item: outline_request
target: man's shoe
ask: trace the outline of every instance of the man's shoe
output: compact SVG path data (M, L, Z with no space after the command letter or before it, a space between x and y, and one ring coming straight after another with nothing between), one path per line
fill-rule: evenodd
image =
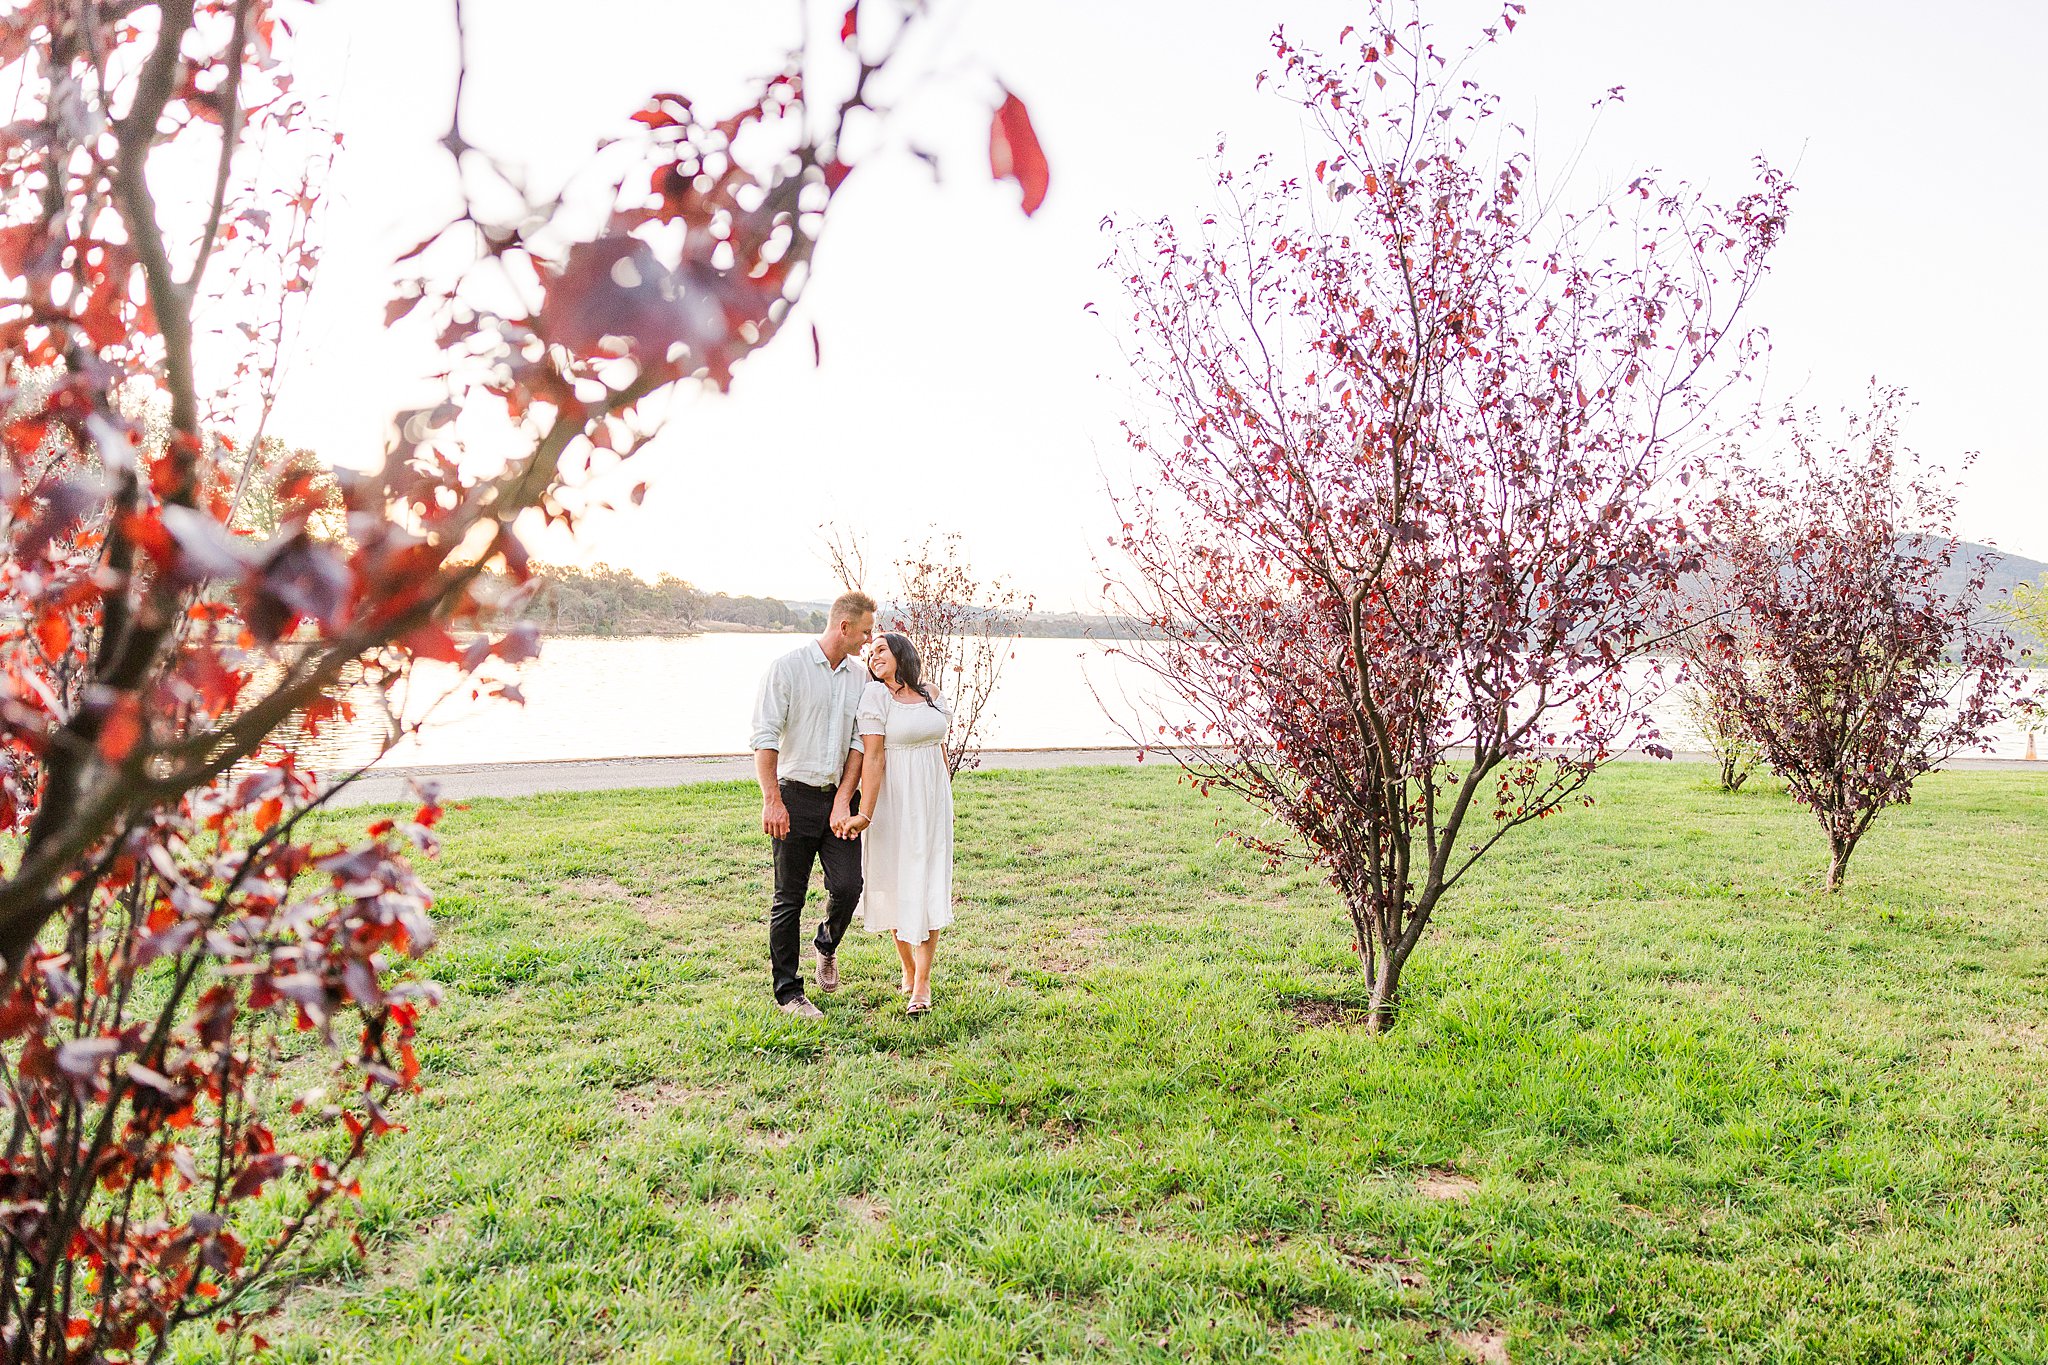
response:
M818 953L817 958L817 978L820 989L827 993L836 991L840 983L835 956Z
M781 1003L778 1007L784 1013L808 1020L822 1020L825 1016L816 1006L805 997L800 996Z

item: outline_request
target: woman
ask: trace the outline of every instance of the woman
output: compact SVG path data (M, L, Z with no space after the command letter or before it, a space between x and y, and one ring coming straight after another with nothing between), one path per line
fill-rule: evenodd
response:
M908 637L886 632L870 647L869 668L875 680L867 685L858 706L856 730L863 742L860 812L847 823L848 831L861 834L864 879L863 922L868 931L892 933L901 962L907 1012L916 1016L931 1009L930 973L938 931L952 923L952 796L944 743L950 717L944 700L922 680L918 655Z

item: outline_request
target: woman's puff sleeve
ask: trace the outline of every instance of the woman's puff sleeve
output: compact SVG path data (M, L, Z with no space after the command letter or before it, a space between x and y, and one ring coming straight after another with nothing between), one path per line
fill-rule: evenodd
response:
M866 686L860 698L856 716L856 732L858 736L886 736L887 707L890 701L886 684L878 681L871 681Z

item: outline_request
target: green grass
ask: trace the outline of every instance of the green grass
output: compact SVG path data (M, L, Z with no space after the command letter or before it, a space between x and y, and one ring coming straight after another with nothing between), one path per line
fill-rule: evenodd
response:
M1341 911L1312 874L1268 873L1218 834L1245 809L1199 798L1157 769L978 774L958 784L959 923L941 945L932 1016L903 1017L887 942L856 932L822 1025L773 1012L765 962L766 852L749 786L480 802L449 817L435 884L445 944L429 963L449 997L425 1028L424 1085L350 1220L369 1257L328 1236L273 1334L285 1361L1457 1361L1495 1332L1513 1360L2048 1360L2048 781L2022 775L1948 774L1878 824L1837 899L1816 890L1825 850L1813 821L1770 789L1720 794L1697 767L1625 766L1600 779L1597 804L1518 833L1459 888L1408 973L1404 1014L1391 1036L1299 1021L1304 1004L1363 1000Z

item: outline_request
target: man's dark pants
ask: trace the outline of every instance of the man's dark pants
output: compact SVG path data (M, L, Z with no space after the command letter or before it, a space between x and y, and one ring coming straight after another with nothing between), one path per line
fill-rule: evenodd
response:
M775 998L782 1004L805 994L799 962L802 918L814 863L822 863L827 898L826 915L813 940L819 953L832 957L848 928L862 889L861 847L858 840L841 839L828 828L836 790L783 780L779 788L791 822L788 835L773 840L774 890L770 915L770 949Z

